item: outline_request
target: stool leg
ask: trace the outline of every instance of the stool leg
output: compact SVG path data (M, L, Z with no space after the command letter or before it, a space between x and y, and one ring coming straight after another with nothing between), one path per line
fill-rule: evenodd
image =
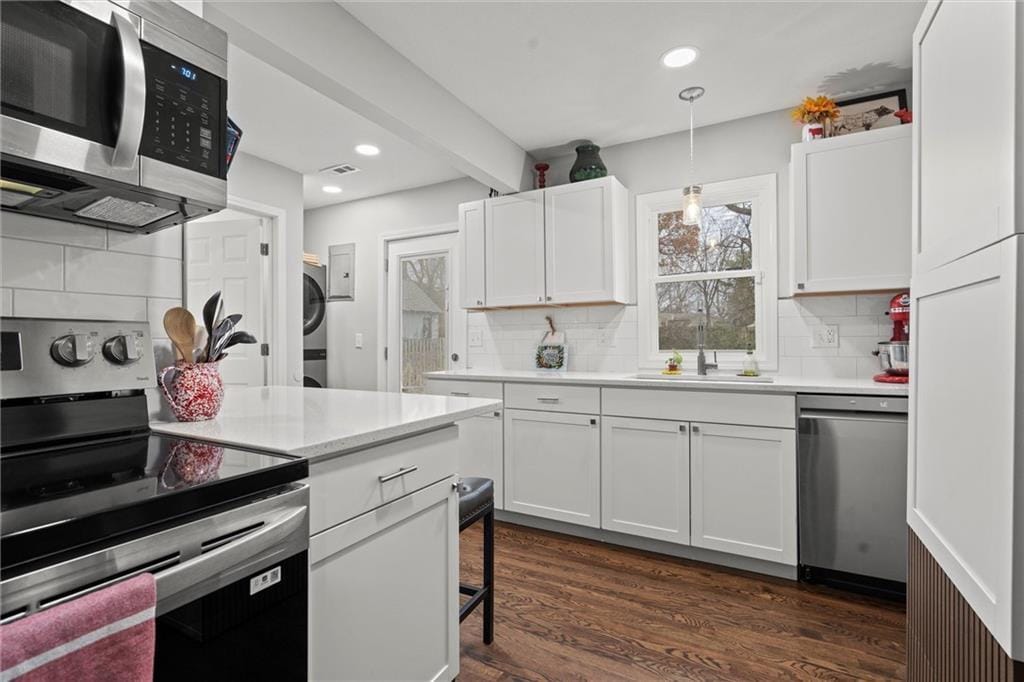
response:
M484 517L484 550L483 585L486 590L484 605L483 639L485 644L491 644L493 640L494 603L494 512L492 507Z

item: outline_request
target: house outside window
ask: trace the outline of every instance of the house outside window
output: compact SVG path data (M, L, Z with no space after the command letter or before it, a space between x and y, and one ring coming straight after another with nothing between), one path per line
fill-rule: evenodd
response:
M684 369L695 369L699 323L705 325L705 353L710 363L716 354L721 370L739 370L748 349L752 350L763 370L777 370L777 206L775 174L704 184L701 226L685 226L682 215L682 188L637 196L638 312L640 327L640 367L661 367L675 349L684 357Z

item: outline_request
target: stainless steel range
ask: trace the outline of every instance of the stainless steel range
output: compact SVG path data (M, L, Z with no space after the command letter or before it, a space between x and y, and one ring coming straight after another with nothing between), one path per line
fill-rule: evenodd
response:
M151 342L147 323L3 318L0 322L0 528L0 622L9 622L148 571L156 577L157 599L156 679L306 679L307 666L308 487L298 482L309 474L307 461L150 433L145 389L156 386Z

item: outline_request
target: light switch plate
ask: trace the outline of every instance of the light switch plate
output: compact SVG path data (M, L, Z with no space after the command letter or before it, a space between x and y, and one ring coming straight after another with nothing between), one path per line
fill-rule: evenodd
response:
M362 349L364 344L363 333L355 333L355 349Z
M482 347L482 330L478 329L470 329L468 332L468 345L471 347Z
M811 348L836 348L839 344L839 333L837 325L818 325L811 328Z

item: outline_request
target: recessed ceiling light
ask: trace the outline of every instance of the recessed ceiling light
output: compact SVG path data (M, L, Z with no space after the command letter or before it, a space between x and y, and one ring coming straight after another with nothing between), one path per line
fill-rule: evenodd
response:
M356 145L354 149L358 154L366 156L375 156L380 153L380 149L374 145L370 144L360 144Z
M322 185L322 191L326 193L333 194L337 194L342 192L342 188L338 186L334 185Z
M664 66L671 68L677 68L686 66L696 61L699 55L699 50L695 47L687 46L672 49L662 55L661 61Z

